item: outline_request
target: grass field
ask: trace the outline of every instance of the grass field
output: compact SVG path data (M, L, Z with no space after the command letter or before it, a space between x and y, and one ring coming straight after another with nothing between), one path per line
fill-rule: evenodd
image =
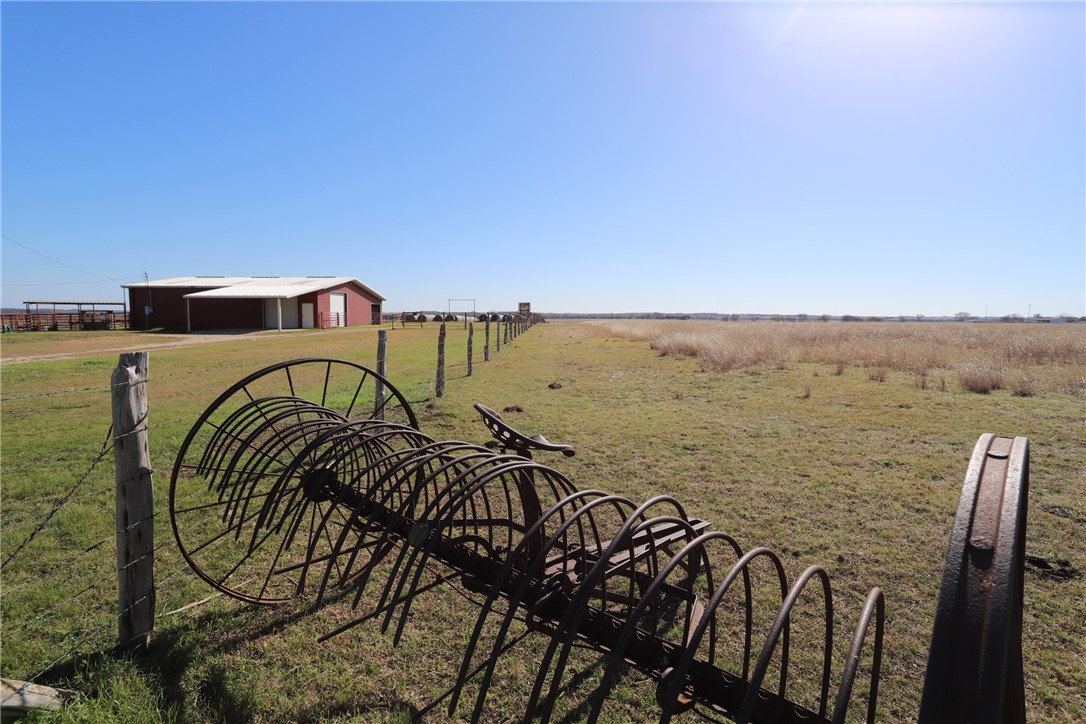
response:
M488 438L470 403L524 409L506 416L513 425L577 447L576 458L543 458L583 488L598 488L640 500L665 491L748 548L764 544L784 553L790 577L818 562L833 576L839 641L846 638L871 585L886 591L888 620L879 720L900 721L916 717L943 560L966 463L982 432L1029 436L1033 453L1027 552L1068 573L1086 570L1084 396L1086 342L1080 325L786 324L766 322L705 327L552 323L535 327L482 363L482 329L475 329L475 375L465 378L465 332L450 324L446 396L432 398L437 327L391 330L388 375L416 407L423 431L434 437L481 442ZM136 721L309 720L404 721L421 712L443 721L443 707L427 710L454 678L475 608L452 586L438 587L417 602L398 649L372 620L320 645L317 637L352 617L349 596L308 614L304 605L260 609L215 596L209 588L188 571L173 548L166 517L156 531L159 615L152 653L142 661L113 657L112 462L108 455L2 574L2 675L24 679L50 667L38 680L87 692L61 719ZM0 553L5 560L89 469L110 426L108 379L119 349L151 348L151 454L156 473L156 511L165 514L165 488L179 444L199 413L230 383L265 365L297 357L328 356L373 365L377 334L369 329L253 335L176 346L168 336L131 333L28 333L3 337ZM1024 644L1029 719L1076 721L1086 717L1085 580L1028 571ZM536 634L500 662L501 688L491 691L487 718L501 721L521 715L541 641ZM654 684L632 671L604 709L608 721L654 720ZM598 655L578 652L581 674L561 700L570 720L601 670ZM977 367L998 381L983 394L970 391ZM59 354L70 358L11 361Z

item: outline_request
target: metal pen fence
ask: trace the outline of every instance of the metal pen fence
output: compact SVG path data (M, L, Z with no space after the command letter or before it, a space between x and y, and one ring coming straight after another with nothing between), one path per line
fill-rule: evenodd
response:
M123 330L128 329L129 318L127 312L95 311L88 310L80 312L48 312L6 313L0 314L0 327L5 332L44 331L79 331L102 330Z

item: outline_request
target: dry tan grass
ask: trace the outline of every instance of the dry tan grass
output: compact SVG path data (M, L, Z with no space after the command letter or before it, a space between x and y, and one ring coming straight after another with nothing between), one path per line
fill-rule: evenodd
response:
M1009 377L1029 379L1033 390L1086 393L1086 328L1076 324L875 323L667 321L625 320L600 322L612 335L646 341L662 355L689 356L702 360L709 367L722 370L762 367L786 368L793 363L822 363L833 365L838 375L848 366L910 372L925 379L932 370L952 371L965 389L999 389Z

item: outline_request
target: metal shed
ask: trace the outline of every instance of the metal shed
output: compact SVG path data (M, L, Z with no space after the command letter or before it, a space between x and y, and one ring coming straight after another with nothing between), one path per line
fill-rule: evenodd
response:
M193 276L122 285L129 293L132 329L159 327L191 331L236 328L278 329L319 328L380 324L383 296L353 277L323 276L289 277L227 277Z

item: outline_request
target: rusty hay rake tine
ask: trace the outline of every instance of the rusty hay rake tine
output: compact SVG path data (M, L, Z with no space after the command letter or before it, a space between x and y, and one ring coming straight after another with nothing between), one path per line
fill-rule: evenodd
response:
M494 460L483 460L466 469L444 487L424 512L426 522L433 520L433 527L427 526L428 532L426 540L416 542L407 565L403 566L400 582L395 595L398 598L413 566L414 572L411 588L417 586L426 564L441 538L441 530L452 522L453 513L461 509L464 501L469 500L479 491L484 491L487 485L493 481L501 486L505 485L504 473L515 472L520 468L534 466L532 462L515 456L511 456L477 476L472 477L478 470ZM408 596L401 609L400 617L393 640L399 641L408 616L412 597ZM385 627L391 621L392 609L386 614ZM470 485L462 485L467 480L471 480Z
M660 722L669 722L679 703L686 679L706 630L716 626L716 613L735 580L742 573L744 583L745 625L743 671L740 681L747 682L752 643L752 620L753 596L749 573L750 565L759 557L768 557L774 565L781 587L782 601L787 593L787 582L783 566L778 555L769 548L757 547L740 556L718 586L706 604L702 619L692 634L690 642L685 648L681 657L668 676L663 676L657 688L657 700L662 709ZM733 549L738 553L741 549L733 542ZM710 656L710 666L714 662Z
M869 688L867 722L872 723L875 719L879 678L881 663L881 650L884 631L884 596L882 590L876 587L869 592L858 624L856 628L836 700L832 720L835 724L844 723L865 640L873 617L875 621L875 639L873 645L873 660L871 670L871 682Z
M833 621L832 594L828 575L824 568L816 565L810 567L802 573L793 585L773 624L752 675L742 708L736 721L741 723L750 721L757 702L757 694L771 661L778 639L782 639L780 697L784 699L787 683L789 625L792 609L810 579L817 576L822 584L825 610L826 633L825 638L819 717L824 719L827 702L832 646Z
M709 532L699 536L694 527L681 518L669 517L664 519L684 526L688 541L654 577L638 603L630 613L615 643L611 648L611 654L602 680L593 698L592 707L588 720L595 722L601 711L604 699L617 678L619 668L625 657L625 653L637 630L637 626L648 607L654 604L657 595L663 593L664 584L674 571L681 566L686 558L700 558L704 563L709 585L712 588L711 565L704 544L715 539L726 540L739 554L738 545L729 535L719 532ZM683 639L686 649L691 639L691 615L686 615L684 623ZM693 613L696 596L691 589L691 599L687 614ZM645 522L642 527L663 519L657 518Z
M409 532L393 567L394 573L388 579L380 600L379 607L384 608L390 598L399 599L410 572L411 566L423 545L432 532L428 525L433 522L427 514L432 512L436 504L435 500L427 500L421 516L411 515L410 518L414 523ZM427 462L434 459L445 459L445 464L429 474L418 478L412 486L410 494L401 508L408 506L413 513L417 509L419 497L426 492L439 473L444 473L457 464L455 459L451 460L443 457L449 452L444 447L439 449L426 458ZM446 481L443 490L457 486L465 477L465 471L461 470L454 475L451 481ZM380 628L384 633L390 624L393 610L389 608ZM469 470L491 461L484 457L481 461L469 466ZM453 446L473 450L477 447L462 443ZM421 473L422 462L414 468Z
M515 594L510 597L508 611L503 619L488 658L488 665L481 683L472 717L472 721L478 721L481 717L486 695L496 666L497 652L501 647L514 618L518 607L527 595L533 581L538 579L539 574L546 563L548 554L558 540L562 539L569 527L579 523L582 517L592 518L593 510L606 506L612 507L622 515L621 506L626 504L632 511L637 505L626 497L612 495L606 495L588 502L567 519L550 538L542 550L538 552L523 576ZM532 711L532 707L526 707L526 711Z
M603 584L609 561L618 550L629 547L631 559L634 555L632 531L637 524L645 520L645 514L656 505L669 504L675 507L681 517L686 518L685 512L680 503L671 496L661 495L652 498L639 506L624 522L609 545L581 582L571 603L564 613L541 661L535 683L526 708L530 712L535 711L552 660L559 646L559 636L562 636L562 651L553 680L557 682L562 672L569 649L586 613L588 600L597 584ZM553 703L550 694L544 703L545 719L549 716L549 711ZM606 587L603 592L603 607L606 608ZM550 692L555 692L557 683L551 686Z
M514 570L527 553L529 536L526 534L518 545L503 562L502 567L489 588L486 599L480 608L476 623L463 657L454 692L448 708L448 714L452 716L457 705L462 684L469 678L468 670L479 641L485 621L497 600L505 590ZM546 511L528 532L532 534L541 529L554 517L564 515L564 509L592 496L607 497L604 491L587 490L578 492L563 499ZM561 521L556 532L544 547L540 555L544 555L562 537L567 527L573 524L573 517ZM511 604L511 609L516 607Z

